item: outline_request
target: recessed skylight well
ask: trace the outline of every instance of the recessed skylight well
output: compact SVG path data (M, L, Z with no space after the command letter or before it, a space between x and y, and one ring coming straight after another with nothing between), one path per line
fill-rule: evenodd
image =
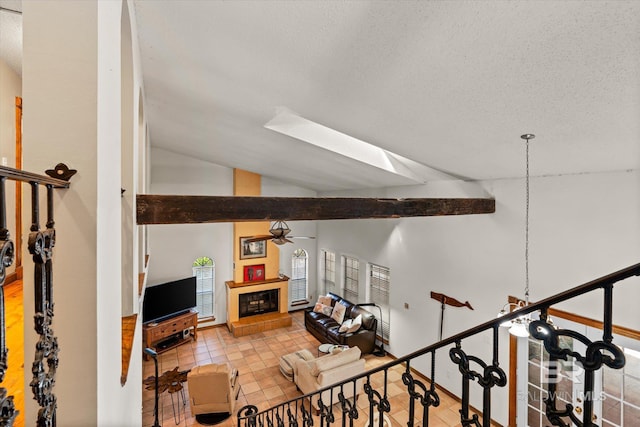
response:
M457 179L457 178L371 144L302 117L286 107L279 107L275 115L264 127L318 147L369 165L396 175L402 176L417 183L424 183L431 179Z

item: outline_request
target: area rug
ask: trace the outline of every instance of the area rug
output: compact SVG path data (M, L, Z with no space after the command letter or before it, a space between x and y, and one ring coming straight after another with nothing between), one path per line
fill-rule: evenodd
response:
M206 425L214 425L222 422L229 418L231 414L227 412L225 413L217 413L199 414L195 416L196 421L201 424Z

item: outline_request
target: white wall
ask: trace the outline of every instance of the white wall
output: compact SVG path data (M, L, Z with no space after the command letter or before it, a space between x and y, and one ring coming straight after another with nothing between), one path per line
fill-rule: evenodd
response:
M60 161L77 170L69 189L56 191L54 200L57 236L54 254L54 290L55 312L53 327L60 346L59 363L54 391L58 401L57 422L66 426L111 425L133 426L141 424L141 352L139 344L134 346L129 380L123 388L120 384L121 366L121 251L120 144L121 134L120 45L122 1L105 2L95 1L80 1L23 2L23 95L28 114L24 115L24 168L40 174ZM33 307L33 267L25 262L24 289L25 307ZM33 361L36 336L30 327L25 327L25 368ZM37 406L27 390L25 409L27 423L36 419ZM24 221L30 223L30 199L28 191L25 195ZM31 380L31 369L25 369L25 384Z
M15 168L16 164L15 159L16 134L15 125L15 96L21 96L22 88L21 77L14 72L4 61L0 60L0 160L6 159L6 166ZM6 193L6 201L7 227L11 234L12 241L16 244L15 215L15 183L12 181L7 181L5 185ZM11 273L15 271L15 260L14 263L6 270L7 274Z
M148 285L150 286L186 277L192 276L192 263L197 257L208 256L215 261L215 301L214 314L216 319L215 324L226 323L226 300L225 281L233 280L233 223L215 223L208 224L150 225L147 230L149 239L150 257ZM233 170L229 168L157 148L151 148L151 159L150 194L208 195L223 196L233 195Z
M437 341L439 328L440 304L430 298L430 291L441 292L463 301L468 300L476 310L448 307L445 311L444 338L495 317L509 295L522 297L524 292L524 215L525 209L524 180L482 181L476 184L443 182L420 186L356 192L338 192L325 194L331 196L425 197L496 197L496 213L489 215L458 216L378 220L323 221L318 223L318 247L336 251L336 258L345 253L357 256L361 261L378 263L391 268L391 354L401 356ZM531 178L530 236L530 293L533 302L636 263L640 261L640 238L638 220L640 216L640 172L633 171L565 176ZM640 298L640 279L634 278L614 288L615 323L640 330L640 318L637 314L637 302ZM438 382L459 395L460 379L446 351L438 354ZM594 296L570 302L558 307L594 318L602 319L600 292ZM488 335L475 338L462 346L464 350L490 361L491 341ZM493 417L500 423L507 425L508 405L506 389L501 389L494 397ZM506 330L501 332L501 367L508 369ZM427 375L430 371L428 360L420 360L414 366ZM476 393L472 403L481 408L480 394Z

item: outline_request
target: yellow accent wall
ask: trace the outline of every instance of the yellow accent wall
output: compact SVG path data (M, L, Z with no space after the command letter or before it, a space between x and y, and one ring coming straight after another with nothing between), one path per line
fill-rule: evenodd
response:
M245 237L259 235L269 235L270 221L261 221L259 222L234 222L234 274L233 281L237 283L243 283L243 276L244 266L249 265L254 265L265 264L265 279L272 279L278 277L279 265L279 250L275 244L267 240L267 245L266 258L240 259L240 238ZM238 169L234 169L234 185L233 187L235 196L261 196L261 176L254 173Z

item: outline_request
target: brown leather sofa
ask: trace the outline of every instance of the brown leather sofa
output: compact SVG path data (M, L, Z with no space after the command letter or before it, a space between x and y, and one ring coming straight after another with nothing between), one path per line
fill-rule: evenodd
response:
M377 320L371 312L352 303L333 293L329 293L327 296L331 297L331 306L335 306L335 304L343 304L346 308L344 319L355 319L358 315L362 315L362 326L354 333L339 332L340 325L331 317L322 313L316 312L311 308L306 309L304 316L306 329L322 343L330 343L352 347L357 346L364 355L372 352L375 346L377 325Z

